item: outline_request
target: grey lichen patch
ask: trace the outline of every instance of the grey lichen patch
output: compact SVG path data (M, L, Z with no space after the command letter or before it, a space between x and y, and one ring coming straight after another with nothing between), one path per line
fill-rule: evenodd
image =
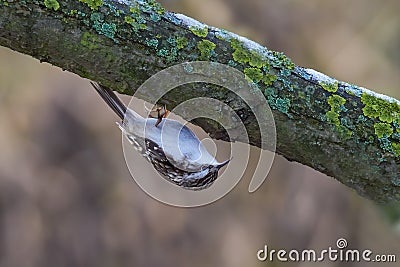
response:
M190 63L186 63L184 66L184 69L186 73L192 73L194 69L192 65Z
M109 11L109 13L116 17L120 17L124 12L124 11L118 8L119 7L114 4L115 3L109 2L103 2L104 6L108 7Z
M158 39L146 39L145 44L146 42L146 45L150 47L157 48L159 42Z
M276 107L278 111L282 112L282 113L286 114L290 117L292 116L288 113L291 105L291 103L290 99L286 98L277 98L275 104Z
M160 15L156 13L152 13L151 15L150 13L150 17L153 22L157 22L161 20L161 16Z
M157 1L153 0L141 0L139 1L135 1L140 4L140 9L144 12L150 13L154 13L158 15L162 15L165 14L165 10Z
M289 112L291 105L291 100L288 98L283 97L279 96L276 90L272 87L269 87L264 90L264 94L266 97L271 108L275 110L277 110L285 114L287 117L292 119L293 117Z
M271 61L271 65L274 67L279 68L283 68L288 70L292 70L295 68L295 64L291 61L291 59L287 57L284 53L280 52L272 51L273 57Z
M178 55L177 50L177 49L173 47L169 49L167 48L162 48L158 50L156 54L161 57L165 58L168 63L170 63L176 61Z
M167 43L171 46L175 47L177 45L176 40L174 37L171 37L167 38Z
M134 3L132 3L132 5L129 10L130 13L126 15L125 14L124 21L127 23L131 25L134 32L136 33L140 30L144 30L147 29L146 23L147 23L146 19L144 17L139 4L136 2Z
M111 39L115 42L118 43L119 41L115 39L115 34L117 29L116 24L112 23L108 23L104 21L103 16L103 14L95 12L93 13L92 13L90 18L92 22L92 26L98 33L103 35Z

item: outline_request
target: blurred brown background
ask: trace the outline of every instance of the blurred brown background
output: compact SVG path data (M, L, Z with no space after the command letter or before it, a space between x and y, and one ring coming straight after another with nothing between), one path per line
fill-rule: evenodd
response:
M231 266L375 266L379 264L329 262L317 263L262 263L256 260L256 252L266 244L272 249L324 249L330 246L334 247L338 238L347 238L350 248L371 249L376 253L397 254L399 262L382 264L382 266L400 266L400 228L398 220L397 206L379 207L332 179L303 166L277 157L266 183L254 194L247 194L248 180L244 180L230 194L213 204L195 209L174 208L157 202L141 191L131 178L123 158L120 133L114 122L117 118L105 105L84 79L5 48L0 48L0 267L30 266ZM377 1L355 0L350 1L288 0L165 0L161 3L170 10L186 14L211 25L224 28L248 37L278 51L283 51L298 65L313 68L336 78L400 98L400 2L395 0Z

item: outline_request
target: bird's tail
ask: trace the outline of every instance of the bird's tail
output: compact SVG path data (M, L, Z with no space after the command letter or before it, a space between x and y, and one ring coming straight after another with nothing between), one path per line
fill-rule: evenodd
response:
M99 94L102 98L118 116L123 120L126 112L127 108L122 102L116 95L113 91L106 87L105 87L93 82L90 82L91 84Z

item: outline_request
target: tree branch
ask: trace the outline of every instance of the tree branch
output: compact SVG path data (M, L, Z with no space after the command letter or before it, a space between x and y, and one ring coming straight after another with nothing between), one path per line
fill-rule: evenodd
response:
M152 0L117 1L99 0L59 1L54 0L36 1L24 1L2 0L0 4L0 44L82 76L99 82L125 94L133 94L132 88L138 88L147 78L166 67L187 61L208 60L230 65L243 72L264 95L273 110L277 131L277 152L288 159L302 163L335 178L365 196L377 202L385 202L400 199L400 102L392 98L377 94L365 89L330 78L313 70L297 67L281 53L274 52L244 38L220 29L210 27L182 15L165 11L158 3ZM221 90L212 86L194 84L170 94L162 100L172 108L190 96L206 95L229 103L232 96L223 94ZM257 124L245 103L239 102L234 108L241 116L249 132L251 145L261 146ZM215 138L229 140L225 132L217 125L205 120L195 121Z

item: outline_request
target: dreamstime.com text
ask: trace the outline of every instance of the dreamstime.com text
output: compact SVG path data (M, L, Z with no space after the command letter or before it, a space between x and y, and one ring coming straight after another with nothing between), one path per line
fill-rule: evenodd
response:
M257 253L257 259L260 261L267 261L272 262L276 261L285 262L321 262L325 261L340 262L378 262L382 263L391 262L396 262L397 258L395 254L379 255L374 253L370 250L347 249L348 244L346 239L341 238L336 241L336 248L330 247L320 251L309 249L300 251L298 250L292 250L288 251L283 249L279 250L269 249L266 244L263 249L260 249Z

